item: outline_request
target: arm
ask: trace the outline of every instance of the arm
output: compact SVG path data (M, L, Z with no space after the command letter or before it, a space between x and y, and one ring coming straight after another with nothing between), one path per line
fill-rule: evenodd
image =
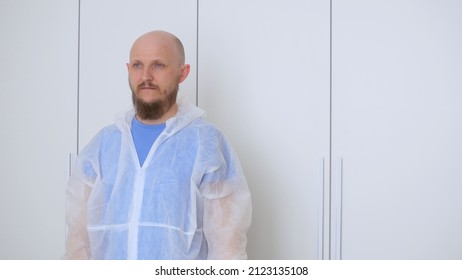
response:
M67 229L66 250L65 259L91 259L91 252L89 243L89 239L87 231L87 211L86 209L87 201L89 197L91 189L76 176L72 176L69 181L66 193L66 219Z
M66 191L66 217L67 233L65 259L90 259L92 255L91 252L89 238L87 230L87 203L91 193L92 187L96 177L96 173L95 173L91 163L90 157L86 153L85 155L85 149L77 158L70 178L69 179Z
M208 245L208 259L247 259L246 251L247 239L246 234L251 222L251 196L246 184L230 186L233 188L233 192L224 197L216 198L204 198L204 232Z
M204 177L202 181L201 192L203 196L204 205L203 226L204 233L208 246L208 259L247 259L246 251L247 239L246 235L251 223L252 208L251 203L251 195L243 172L236 154L233 151L229 143L223 139L216 157L212 158L218 159L210 166L214 166Z

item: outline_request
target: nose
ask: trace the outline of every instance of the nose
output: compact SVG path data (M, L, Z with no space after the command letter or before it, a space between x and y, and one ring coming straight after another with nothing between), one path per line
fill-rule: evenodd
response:
M149 68L151 67L144 67L144 69L143 69L141 78L143 82L148 81L153 81L153 73L152 69Z

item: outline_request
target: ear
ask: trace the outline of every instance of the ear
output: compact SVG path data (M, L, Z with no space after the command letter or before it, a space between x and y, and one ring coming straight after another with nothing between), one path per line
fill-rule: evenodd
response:
M179 83L182 83L188 76L190 72L190 65L188 64L186 64L182 66L181 74L180 76Z
M126 62L127 70L129 70L130 66L130 65L131 64L127 63Z

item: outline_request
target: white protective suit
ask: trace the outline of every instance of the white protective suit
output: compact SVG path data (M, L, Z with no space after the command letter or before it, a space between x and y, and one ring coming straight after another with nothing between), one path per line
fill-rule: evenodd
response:
M67 189L66 218L68 228L66 258L73 259L246 259L246 233L251 223L251 196L237 157L229 143L218 129L202 119L203 111L183 101L178 101L179 109L175 117L168 120L165 129L152 146L144 164L140 166L130 131L131 122L134 116L133 110L117 117L114 124L101 130L77 157Z

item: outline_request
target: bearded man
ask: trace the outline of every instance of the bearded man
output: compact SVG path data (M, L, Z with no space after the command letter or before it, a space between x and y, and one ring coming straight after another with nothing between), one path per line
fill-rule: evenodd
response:
M251 196L238 159L229 142L217 128L203 119L204 111L177 97L179 86L188 76L191 66L185 63L184 47L177 37L165 31L153 31L143 35L134 42L127 67L134 109L118 116L114 124L102 129L82 151L78 156L66 192L66 220L68 228L65 257L69 259L246 259L246 234L251 222Z

